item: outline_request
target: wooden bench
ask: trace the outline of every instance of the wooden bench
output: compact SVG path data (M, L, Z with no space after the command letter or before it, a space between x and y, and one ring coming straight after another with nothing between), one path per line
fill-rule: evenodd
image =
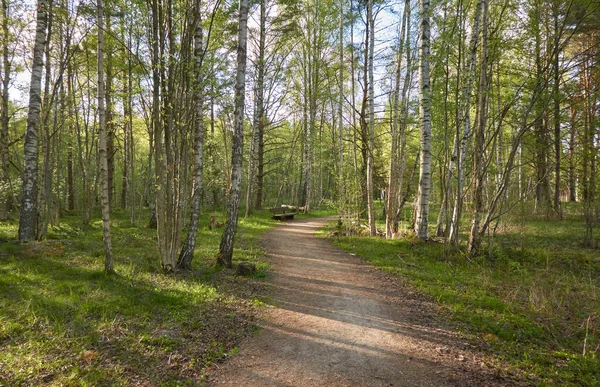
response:
M296 212L295 211L288 208L282 207L277 207L269 209L271 210L273 220L274 219L280 220L282 221L288 219L293 219L296 214Z

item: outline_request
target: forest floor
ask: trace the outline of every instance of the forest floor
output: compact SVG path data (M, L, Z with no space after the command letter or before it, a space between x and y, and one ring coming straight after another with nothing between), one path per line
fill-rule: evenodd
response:
M377 386L516 385L527 384L503 372L503 365L497 360L481 351L475 343L454 332L436 311L436 306L411 286L367 264L357 256L334 247L330 241L317 237L317 233L331 218L293 221L267 231L263 237L263 246L268 253L273 277L265 284L271 288L272 304L261 324L263 331L242 343L238 354L222 364L215 364L208 374L208 382L212 384L239 386L267 385L272 386Z

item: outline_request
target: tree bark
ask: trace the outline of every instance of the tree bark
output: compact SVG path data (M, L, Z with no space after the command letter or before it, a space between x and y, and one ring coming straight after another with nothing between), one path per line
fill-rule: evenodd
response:
M407 16L410 11L410 0L406 0L404 6L404 10L402 19L397 61L395 75L392 105L392 125L391 144L390 161L389 176L386 199L386 239L391 239L394 235L394 219L398 205L398 188L399 172L398 163L401 162L398 157L398 128L400 120L400 86L402 62L406 32ZM406 68L407 73L411 70Z
M98 84L97 88L98 96L99 136L99 144L98 149L100 161L101 187L102 211L104 254L105 258L104 263L106 273L110 274L114 273L112 254L112 249L110 229L110 209L109 194L108 175L106 122L104 100L105 96L104 75L104 70L103 66L104 54L103 7L103 0L97 0L97 20L98 28L97 57L98 55L97 66Z
M243 135L245 91L246 60L247 52L247 26L249 6L248 0L240 0L239 13L236 78L235 89L234 133L232 141L232 177L225 229L222 236L219 252L217 256L217 264L225 266L231 268L235 234L237 229L242 175Z
M195 66L194 70L195 76L194 98L195 118L194 127L195 127L194 150L194 177L192 197L192 202L187 237L182 247L177 266L179 270L187 270L191 269L191 264L195 247L199 223L201 196L203 185L202 175L203 163L204 127L203 121L204 113L204 81L203 60L205 51L203 45L203 35L201 15L201 0L196 0L195 10L194 54Z
M25 161L22 180L22 192L21 209L18 234L18 239L23 242L34 239L36 235L38 188L37 190L38 170L37 156L38 148L38 129L40 118L41 94L41 81L44 63L44 48L46 36L47 12L48 0L38 0L35 41L33 53L33 61L29 97L29 108L24 148L24 157Z
M338 126L338 154L337 187L338 191L339 211L340 215L342 215L345 208L346 194L344 174L344 133L343 112L344 90L344 0L339 0L339 17L338 54L339 68L337 112Z
M369 141L367 162L366 181L367 199L368 211L369 231L371 236L376 236L376 224L373 193L374 189L373 183L374 143L374 123L375 119L374 110L374 78L373 74L374 60L374 27L373 0L368 0L367 11L367 16L369 43L367 48L368 52L368 92L369 98L368 102L369 112Z
M2 38L2 79L0 101L0 161L1 165L0 176L0 221L8 219L11 205L12 193L12 187L9 174L9 114L9 90L11 71L11 65L9 57L9 32L8 25L9 5L8 0L2 0L1 20Z
M258 210L262 209L264 178L264 135L266 122L266 118L264 106L264 99L265 95L264 86L264 80L266 68L265 54L266 36L267 0L260 0L260 18L259 55L257 64L256 105L256 109L254 127L255 162L256 172L256 189L255 208ZM247 205L250 205L250 200Z
M480 246L481 240L479 231L483 207L483 187L485 175L484 156L485 137L487 122L487 116L488 50L488 0L483 0L482 21L482 44L480 66L480 76L478 110L478 119L475 135L474 164L473 171L474 195L473 212L468 247L469 252L473 254L477 252Z
M420 0L420 14L421 18L420 31L419 70L419 102L420 136L420 169L419 184L416 207L416 214L414 232L419 239L427 240L429 238L428 231L429 202L431 187L431 110L430 69L430 0Z
M481 12L483 0L478 0L475 12L473 27L470 39L469 48L469 54L467 58L466 69L466 79L463 84L462 97L462 103L459 107L459 115L458 119L459 125L462 125L463 131L460 140L460 149L457 155L457 182L456 195L450 225L449 240L453 242L457 248L459 245L459 227L463 203L463 188L466 165L467 142L471 135L470 115L472 91L476 72L476 60L479 37L481 16Z
M560 109L560 43L559 20L559 2L555 1L553 5L554 21L554 34L555 32L554 43L553 72L554 78L554 88L553 92L554 102L554 133L555 167L554 196L554 211L557 217L562 218L560 205L561 171L561 161L562 149L560 123L561 118Z

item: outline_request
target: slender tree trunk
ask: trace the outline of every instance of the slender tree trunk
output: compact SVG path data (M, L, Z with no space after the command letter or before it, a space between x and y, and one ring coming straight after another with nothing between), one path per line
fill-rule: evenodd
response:
M480 67L480 75L479 94L478 109L479 113L475 136L474 165L473 175L474 185L474 194L473 213L472 217L468 248L469 252L476 253L480 247L481 241L479 230L483 208L483 186L485 177L484 156L485 137L487 122L487 114L488 54L488 0L483 0L482 29L482 45Z
M426 240L429 238L428 231L429 203L431 188L431 111L430 66L430 0L420 0L420 14L421 18L420 31L419 74L419 98L420 142L420 167L419 186L416 206L415 233L418 238Z
M110 225L110 211L109 192L108 177L106 119L105 114L104 97L104 70L103 66L104 52L103 9L103 0L97 0L97 10L98 38L97 46L98 64L98 89L97 87L98 97L99 133L99 147L98 147L100 162L101 184L102 214L104 250L105 260L105 272L108 274L114 273L111 242Z
M25 161L22 180L22 195L18 237L19 241L28 241L34 239L36 235L38 188L37 190L38 170L37 156L38 150L38 129L40 118L41 94L41 81L44 63L44 48L46 36L47 14L48 0L38 0L37 7L36 33L33 54L33 60L29 99L29 108L24 148L24 157Z
M256 189L255 208L259 210L262 209L263 190L264 180L264 135L266 120L264 108L264 80L266 63L265 60L266 24L267 11L266 4L268 0L260 0L260 18L259 55L257 65L256 98L254 124L253 122L254 135L252 139L254 145L254 149L251 155L253 164L251 169L256 169ZM250 190L253 184L253 179L248 181ZM247 201L247 207L251 207L250 196Z
M8 26L9 8L8 0L2 0L1 20L2 36L2 88L0 98L0 161L1 165L0 176L0 221L8 219L11 205L12 189L9 173L9 151L8 147L9 141L9 90L11 70L11 64L9 56L9 30Z
M553 66L554 84L553 96L554 98L554 133L555 167L554 196L554 213L560 218L562 218L560 206L561 168L560 164L562 151L560 123L561 118L560 111L560 43L559 20L559 5L558 1L555 1L553 6L554 10L554 33L555 33Z
M410 0L406 0L404 6L404 10L400 28L401 28L394 84L392 107L392 129L391 144L389 177L386 200L386 239L391 239L394 235L394 219L397 210L399 190L398 192L399 169L398 165L400 161L398 155L398 128L400 121L400 86L402 63L402 57L403 57L406 32L407 17L410 11ZM411 70L406 68L407 73Z
M339 17L338 54L339 68L337 112L338 126L338 136L339 140L338 151L338 171L337 175L338 183L337 185L338 191L339 211L340 215L344 213L346 194L344 174L344 137L343 133L344 129L343 116L344 86L344 0L339 0Z
M473 28L470 39L469 48L469 54L467 58L466 71L466 79L463 84L462 97L463 105L459 107L459 114L458 123L463 126L463 131L460 142L460 150L457 155L457 182L456 195L450 225L449 240L454 242L455 246L459 247L459 231L460 219L462 214L463 198L463 188L466 166L467 142L471 135L470 116L470 104L475 76L476 70L476 59L479 37L481 14L483 0L478 0L474 18Z
M53 22L54 17L53 10L53 1L49 1L48 6L48 11L47 34L45 44L45 55L46 59L45 66L45 75L44 90L41 109L41 125L43 137L43 141L41 142L42 168L38 198L38 210L36 239L42 239L46 236L49 221L51 188L53 169L52 167L53 157L51 150L51 135L50 118L52 113L52 109L50 100L51 70L52 70L50 53Z
M128 102L129 98L128 78L128 74L126 71L123 80L123 96L122 100L123 106L123 166L121 190L120 201L120 205L122 209L126 209L128 200L129 182L130 159L131 157L130 150L131 146L130 141L130 135L129 133L131 129L129 125L130 106Z
M399 161L398 183L396 196L398 201L393 221L392 232L393 236L398 234L399 223L402 213L402 208L406 199L403 203L403 194L404 176L406 165L405 155L406 147L406 133L408 117L408 93L412 82L413 70L411 49L410 40L406 38L406 69L402 93L399 129L399 137L400 143L398 155L396 156ZM405 3L407 13L405 26L406 30L405 36L410 36L410 25L411 15L410 0ZM409 192L410 185L412 181L412 175L407 185L407 192Z
M366 181L368 211L369 231L371 236L376 236L376 224L373 193L374 189L373 183L374 143L374 123L375 119L374 108L374 78L373 74L374 60L374 37L375 33L374 28L373 0L368 0L367 21L369 25L368 33L370 41L368 47L368 74L369 78L368 82L369 96L368 104L369 110L369 141L367 163L367 183Z
M196 0L195 9L195 21L194 44L195 75L194 100L195 113L194 164L194 177L192 197L192 204L190 214L190 220L187 237L182 247L177 266L179 270L190 270L195 247L199 223L201 196L203 185L202 175L203 163L204 127L203 121L204 113L204 83L203 60L204 55L202 23L201 16L201 0Z
M569 148L569 201L574 202L577 200L576 187L575 160L576 133L576 127L577 111L572 103L570 109L570 125Z
M115 181L114 177L115 165L114 158L115 150L114 145L115 127L113 118L114 114L113 77L113 69L112 50L109 39L106 49L106 75L105 98L105 108L107 139L107 168L108 173L107 177L108 185L108 199L109 207L112 211L113 205L116 201L114 193L115 193ZM109 16L106 20L106 31L109 36L112 35L112 30Z
M242 175L243 137L245 81L246 69L247 43L247 26L249 6L248 0L240 0L239 13L237 60L235 91L234 132L232 144L232 180L229 198L229 204L227 212L227 219L224 232L221 240L219 252L217 258L217 264L232 268L232 259L235 235L237 228Z

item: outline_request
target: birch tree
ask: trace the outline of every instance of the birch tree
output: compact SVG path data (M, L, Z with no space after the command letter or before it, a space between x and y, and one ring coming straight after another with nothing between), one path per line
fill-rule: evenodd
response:
M202 171L203 161L204 131L204 80L203 61L205 52L203 44L203 34L201 14L201 0L195 0L195 7L194 51L195 66L194 67L194 106L195 110L194 119L194 169L190 218L187 236L181 250L177 264L177 268L181 270L190 270L191 264L195 248L199 222L201 195L203 187Z
M232 267L232 258L234 245L234 241L237 228L240 199L242 174L243 138L244 113L245 101L245 83L247 48L247 25L249 8L249 4L248 0L240 0L238 28L237 61L236 73L235 92L234 131L232 142L232 158L231 187L229 193L229 201L225 229L223 233L217 258L217 264L227 267Z
M36 31L33 52L33 60L29 96L29 107L24 147L24 166L22 178L22 187L21 210L19 222L18 239L22 241L28 241L34 239L36 235L38 182L38 164L37 160L38 146L38 131L40 120L41 94L41 82L44 63L43 59L46 36L48 0L38 0L37 5Z
M420 131L420 167L419 182L416 206L416 214L414 230L416 235L419 239L428 240L428 229L429 205L431 186L431 112L430 67L430 0L420 0L420 13L421 21L420 25L419 74L419 109Z
M106 273L110 274L114 272L112 256L112 246L110 230L110 206L108 176L107 138L106 127L105 105L104 64L104 47L103 0L97 0L97 20L98 30L97 53L97 72L98 80L97 93L98 105L99 127L99 145L98 149L100 161L102 214L104 252L105 260L104 264Z
M386 200L386 238L389 239L393 237L394 231L394 219L398 205L398 182L400 173L398 151L398 128L400 121L400 86L402 63L406 35L408 14L410 14L410 0L406 0L404 6L403 16L401 21L400 34L397 57L397 61L394 82L394 88L392 96L392 124L391 145L390 160L389 177ZM407 73L411 70L406 68Z
M481 12L483 0L478 0L474 16L474 20L469 45L469 51L466 64L466 78L463 82L462 87L461 103L458 109L459 116L457 118L458 123L462 128L462 134L459 139L457 135L455 146L458 145L457 160L456 164L457 172L457 183L455 199L450 224L449 240L453 241L457 247L459 244L459 224L462 212L463 200L463 189L466 166L467 142L471 134L471 128L470 115L472 92L476 71L476 62L479 38L481 17Z

